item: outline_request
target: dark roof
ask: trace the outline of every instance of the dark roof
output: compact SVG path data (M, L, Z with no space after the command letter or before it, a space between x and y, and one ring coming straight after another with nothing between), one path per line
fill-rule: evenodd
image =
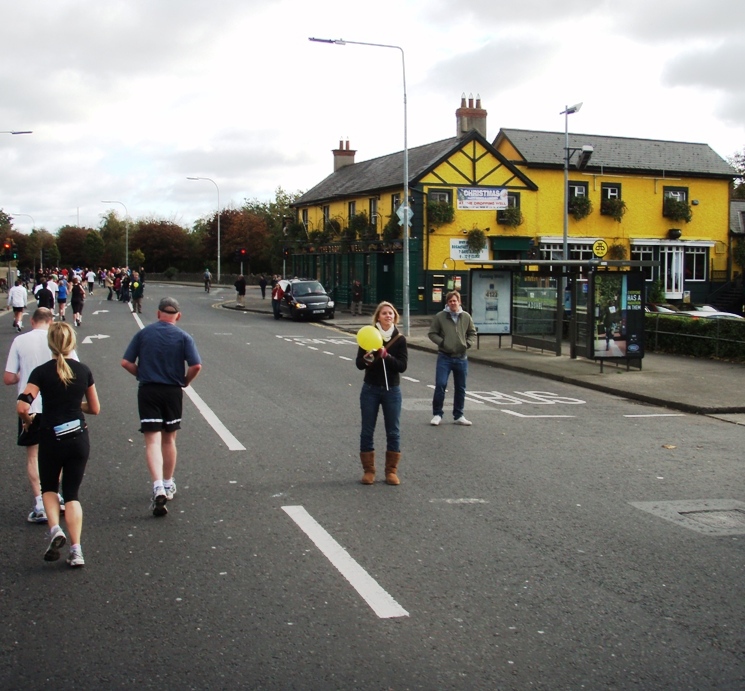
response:
M734 234L745 235L745 200L734 200L730 202L730 231Z
M388 188L401 188L403 183L403 169L404 159L403 150L389 155L345 166L330 175L295 201L293 207L346 196L353 196ZM444 156L448 154L461 140L456 137L409 149L409 183L422 175Z
M627 171L655 173L669 173L732 177L736 175L736 171L707 144L592 135L569 133L569 148L580 148L584 145L592 145L594 150L587 171ZM504 137L509 140L520 153L530 167L564 167L565 132L549 132L502 128L495 141L495 148Z

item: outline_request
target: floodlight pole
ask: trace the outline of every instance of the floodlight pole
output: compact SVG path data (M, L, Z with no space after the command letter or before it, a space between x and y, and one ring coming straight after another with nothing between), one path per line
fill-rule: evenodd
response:
M409 252L409 221L410 217L409 200L409 166L407 124L407 98L405 60L405 54L402 47L394 45L352 41L340 39L324 39L309 37L309 41L339 45L358 45L394 49L400 51L402 62L404 121L404 146L402 218L403 238L403 323L404 335L408 337L410 333L410 290L409 267L410 263Z

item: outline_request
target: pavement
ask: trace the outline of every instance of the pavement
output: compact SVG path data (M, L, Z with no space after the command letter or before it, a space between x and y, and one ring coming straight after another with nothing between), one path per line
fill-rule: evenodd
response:
M713 416L732 423L745 425L745 364L654 353L645 353L641 369L627 368L625 362L605 362L602 368L599 362L582 357L570 358L568 342L561 356L522 346L513 347L510 337L482 336L478 345L468 352L471 361L557 381L683 412ZM412 315L407 342L410 348L435 352L436 348L427 335L431 317ZM353 316L347 308L337 308L335 319L322 322L343 332L354 334L362 327L371 323L371 310L367 308L362 316ZM258 287L248 286L245 307L240 307L234 299L220 303L222 307L272 315L271 301L268 288L266 298L262 299Z

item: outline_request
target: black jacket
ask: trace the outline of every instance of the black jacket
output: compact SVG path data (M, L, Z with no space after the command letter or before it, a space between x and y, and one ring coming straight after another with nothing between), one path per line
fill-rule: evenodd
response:
M387 353L385 359L385 372L383 366L383 359L376 353L375 359L369 367L363 358L366 351L358 347L356 362L357 369L365 370L364 382L374 386L386 387L386 376L389 387L398 386L400 382L400 374L406 371L408 362L408 351L405 337L399 334L398 330L394 329L390 342L392 344L389 350L384 343Z

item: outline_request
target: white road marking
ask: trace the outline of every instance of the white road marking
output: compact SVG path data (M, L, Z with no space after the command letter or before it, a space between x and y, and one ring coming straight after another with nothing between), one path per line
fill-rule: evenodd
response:
M515 411L502 409L501 412L518 417L523 418L573 418L577 416L571 415L527 415L519 413Z
M308 349L318 351L319 349L319 348L312 346L308 346L307 345Z
M622 417L633 418L659 417L683 417L686 415L683 413L652 413L648 414L627 414Z
M328 351L323 351L323 354L325 354L333 356L335 355L335 353Z
M345 360L350 361L354 361L354 359L349 357L343 356L339 356L339 358Z
M93 335L86 336L82 341L83 344L90 344L93 342L92 339L106 339L110 337L108 335L96 334L91 334Z
M402 375L401 378L414 383L420 383L420 380L416 379L406 376Z
M225 426L211 409L196 392L191 385L184 389L184 390L208 423L223 441L229 450L234 451L242 451L246 449ZM144 325L137 313L131 312L140 329L144 329Z
M346 551L302 506L283 506L282 508L311 540L333 565L355 589L380 618L389 618L409 616L408 612L401 607Z
M246 449L225 426L211 409L196 392L191 385L183 389L194 403L207 422L224 442L229 450L234 451L242 451Z

